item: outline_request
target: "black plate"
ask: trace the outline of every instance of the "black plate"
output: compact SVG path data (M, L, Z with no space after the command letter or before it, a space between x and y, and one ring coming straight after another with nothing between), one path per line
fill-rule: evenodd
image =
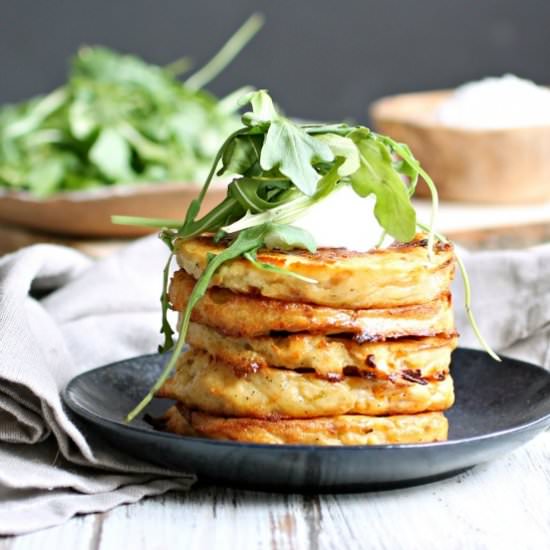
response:
M453 353L452 374L455 381L456 403L447 413L450 425L449 441L429 444L334 447L260 445L182 437L156 431L140 418L130 425L124 424L123 417L144 394L156 378L167 356L151 355L134 358L86 372L71 381L62 396L70 409L83 418L113 444L130 454L173 469L197 473L199 479L225 485L284 491L354 491L389 488L418 484L450 476L507 452L531 439L550 424L550 373L537 366L507 358L498 364L482 351L459 349ZM169 405L169 401L156 399L145 412L158 417Z

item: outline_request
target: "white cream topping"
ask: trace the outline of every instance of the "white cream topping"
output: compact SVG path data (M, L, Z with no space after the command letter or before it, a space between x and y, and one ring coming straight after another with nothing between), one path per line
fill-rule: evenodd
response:
M374 197L360 198L349 185L344 185L326 198L308 209L302 216L291 224L305 230L313 235L319 248L344 248L360 252L368 251L376 246L379 242L383 231L376 219L373 212L375 201ZM388 237L384 241L384 247L394 240Z

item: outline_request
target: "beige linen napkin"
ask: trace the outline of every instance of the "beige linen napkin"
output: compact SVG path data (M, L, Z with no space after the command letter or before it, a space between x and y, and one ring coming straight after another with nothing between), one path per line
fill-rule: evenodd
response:
M133 502L146 496L189 487L194 478L142 463L111 448L97 436L72 423L62 408L59 393L73 376L88 369L119 359L155 351L158 345L160 273L168 251L154 236L141 240L103 261L94 263L75 251L50 245L34 246L0 260L0 534L22 533L58 524L76 514L103 511L122 503ZM500 351L550 367L550 245L529 250L463 254L472 280L474 307L482 329L490 343ZM458 327L462 334L461 345L478 347L464 316L461 284L457 277L454 300ZM34 299L30 293L34 295L52 290L44 299Z
M85 370L116 360L156 351L159 341L159 318L160 272L168 250L155 236L139 241L106 260L95 263L76 251L51 245L36 245L0 259L0 534L18 534L58 524L77 514L107 510L117 505L175 489L187 489L193 482L193 476L164 470L120 453L95 434L75 425L64 411L59 394L70 379ZM49 293L41 300L31 297L31 288L33 295Z
M472 303L481 331L491 345L502 354L532 362L550 370L550 243L522 250L489 251L470 253L462 250L458 251L464 259L472 283ZM467 321L463 304L463 287L458 273L453 290L453 300L457 325L461 335L459 345L466 347L480 347Z

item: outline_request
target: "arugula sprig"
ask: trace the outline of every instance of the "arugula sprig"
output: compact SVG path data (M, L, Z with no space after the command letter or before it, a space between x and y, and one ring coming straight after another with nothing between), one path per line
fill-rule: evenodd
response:
M232 243L218 255L211 255L208 260L207 267L198 279L189 297L188 302L179 327L179 335L170 357L161 374L146 396L141 401L127 416L127 421L130 422L145 408L162 386L174 368L183 349L191 317L192 310L205 293L211 279L218 268L226 262L239 257L245 253L258 248L262 245L265 228L261 226L240 233ZM168 303L166 295L166 285L163 285L163 306ZM167 267L168 268L172 258L170 257ZM163 325L165 317L163 314Z
M464 297L466 314L471 327L478 341L488 354L496 361L501 362L501 359L493 350L486 341L480 330L472 308L471 297L471 285L465 265L460 255L455 252L455 259L458 266L463 281L464 289ZM449 243L448 239L441 234L436 232L435 237L443 243ZM425 224L418 223L418 227L424 230L428 228Z
M193 308L205 293L214 275L224 264L237 258L243 258L259 269L282 272L311 284L317 282L299 274L259 261L256 253L262 248L317 250L314 236L292 224L310 208L344 186L349 186L360 198L375 196L374 214L384 235L389 235L402 242L409 242L415 237L418 223L411 201L419 176L425 180L432 194L432 213L428 233L428 254L432 258L435 238L434 225L438 202L435 185L421 167L407 146L363 127L344 124L299 124L279 113L265 89L247 94L243 104L250 104L253 109L242 116L243 126L230 134L219 150L199 195L190 205L183 221L120 217L113 218L116 223L128 223L162 228L161 237L170 248L171 254L163 274L162 309L162 332L165 338L162 350L173 350L158 380L145 397L127 417L128 422L136 417L150 401L171 373L184 346ZM182 316L178 339L174 344L173 333L167 318L169 303L167 292L168 273L179 242L204 233L214 234L216 239L224 239L228 244L220 253L208 255L206 267L194 286ZM206 215L198 217L203 200L215 174L234 175L224 200ZM492 354L485 341L480 337L480 342ZM468 302L467 309L473 320Z

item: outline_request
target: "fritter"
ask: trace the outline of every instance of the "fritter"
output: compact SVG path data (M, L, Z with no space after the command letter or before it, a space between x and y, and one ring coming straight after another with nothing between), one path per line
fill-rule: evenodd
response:
M380 417L357 415L343 415L330 418L296 419L272 421L261 419L219 417L197 412L186 412L174 405L164 414L164 430L181 435L189 435L221 440L230 440L249 443L272 444L339 445L364 445L410 443L422 443L447 440L448 423L443 414L438 412Z
M349 338L302 333L283 336L268 336L252 338L239 338L226 336L212 328L191 322L186 341L194 348L204 350L220 361L232 366L238 374L252 373L261 368L280 367L295 370L306 369L313 370L317 375L333 381L343 378L347 374L356 374L370 378L393 379L401 378L423 384L432 379L442 379L448 374L451 352L456 348L457 340L456 336L401 339L391 341L358 343Z
M346 309L391 308L431 302L447 290L454 275L454 252L451 244L437 243L433 260L429 261L425 235L417 235L414 241L407 244L396 244L384 249L375 249L362 253L341 249L320 249L313 254L300 249L287 252L266 249L258 252L258 261L289 270L316 280L316 285L277 272L258 269L242 258L224 264L213 277L211 285L226 288L240 293L257 295L286 301L301 302ZM219 254L226 246L226 242L215 243L210 236L176 242L176 254L179 265L197 279L206 267L208 254Z
M236 293L226 289L215 287L209 289L193 310L192 321L214 328L227 335L239 337L253 337L271 334L275 331L333 334L343 333L355 335L357 341L382 341L388 338L412 336L454 335L454 325L450 293L445 293L429 303L384 309L338 309L304 303L290 302ZM194 279L182 269L175 273L170 286L170 300L175 310L183 311L195 283Z
M203 411L215 415L271 419L288 418L308 418L349 414L381 415L402 414L445 410L452 405L454 398L452 378L448 376L442 380L421 384L404 380L394 381L371 379L358 376L347 376L340 381L330 382L311 373L300 373L286 369L266 368L247 376L239 376L232 367L209 356L206 352L192 349L181 356L174 376L166 382L157 395L163 397L174 399L190 409Z

